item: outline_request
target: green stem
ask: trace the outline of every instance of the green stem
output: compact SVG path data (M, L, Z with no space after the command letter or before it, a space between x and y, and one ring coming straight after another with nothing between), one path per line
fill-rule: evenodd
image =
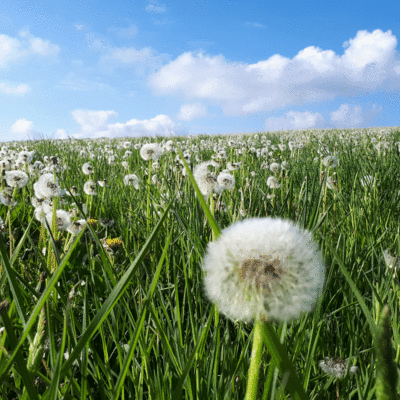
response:
M150 162L148 174L147 194L147 232L149 232L150 211L150 194L151 176L152 164L152 160L150 160Z
M253 345L251 359L250 364L249 375L247 383L247 387L245 400L255 400L257 397L257 391L259 372L259 368L261 363L262 347L263 343L262 338L262 326L263 322L260 320L256 320L255 323L253 341Z

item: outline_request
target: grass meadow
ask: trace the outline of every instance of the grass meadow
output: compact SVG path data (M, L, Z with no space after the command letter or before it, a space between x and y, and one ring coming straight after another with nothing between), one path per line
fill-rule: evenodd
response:
M262 399L360 399L399 399L398 370L400 355L399 318L400 293L397 269L400 264L400 128L379 128L373 129L322 130L210 136L79 139L0 143L0 399L91 399L95 400ZM287 322L283 316L246 321L229 319L206 294L203 261L209 245L223 235L225 228L248 219L267 217L289 220L310 233L325 263L323 285L312 309ZM237 298L230 303L240 308Z

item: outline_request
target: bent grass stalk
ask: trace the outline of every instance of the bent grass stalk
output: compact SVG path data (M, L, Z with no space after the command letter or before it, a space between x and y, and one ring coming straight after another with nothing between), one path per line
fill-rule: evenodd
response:
M264 324L261 320L256 320L255 323L253 341L253 347L246 394L246 400L256 400L257 397L258 379L260 364L260 355L262 351L263 342L267 347L267 349L274 358L276 363L280 370L282 375L290 371L287 387L295 399L307 400L308 398L298 378L293 365L290 360L284 348L280 343L273 326L267 322ZM203 209L212 228L214 236L214 240L220 236L221 230L207 205L204 200L203 196L194 178L178 144L174 141L179 154L189 176L191 182L198 196L198 199ZM215 319L217 324L219 317ZM218 308L215 306L216 314Z

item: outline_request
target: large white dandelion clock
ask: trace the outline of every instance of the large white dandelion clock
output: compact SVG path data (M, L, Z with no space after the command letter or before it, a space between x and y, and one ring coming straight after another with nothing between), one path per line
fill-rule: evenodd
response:
M203 268L206 273L204 284L205 292L208 299L217 305L219 311L231 320L249 322L254 319L267 319L287 322L300 317L302 313L309 312L314 308L318 295L323 290L325 271L325 267L322 256L316 243L312 241L312 234L289 220L275 219L269 217L248 219L234 224L223 230L218 239L209 243L203 262Z

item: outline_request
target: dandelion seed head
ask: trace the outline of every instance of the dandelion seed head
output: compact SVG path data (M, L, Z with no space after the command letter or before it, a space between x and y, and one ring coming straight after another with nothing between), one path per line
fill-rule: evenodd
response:
M7 183L8 186L13 187L21 188L26 186L29 180L29 179L28 175L24 172L22 171L17 170L13 171L9 171L5 172L5 179Z
M92 180L88 180L84 185L84 192L88 195L97 195L96 188L96 182Z
M149 143L151 144L146 144L141 147L140 152L140 156L146 161L150 160L156 161L160 158L162 154L162 150L161 149L158 145L154 143Z
M238 222L223 230L220 237L214 242L209 243L203 262L203 268L206 273L204 285L207 298L216 304L221 312L234 321L241 320L248 322L255 318L264 318L289 321L299 317L301 313L311 311L324 283L324 267L321 255L309 232L301 229L290 221L268 218L254 218Z

